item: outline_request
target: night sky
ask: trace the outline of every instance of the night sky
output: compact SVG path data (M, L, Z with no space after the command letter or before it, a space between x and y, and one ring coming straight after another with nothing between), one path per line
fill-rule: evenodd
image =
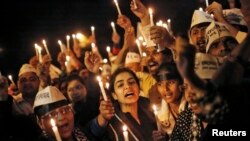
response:
M16 80L19 69L23 63L27 63L30 58L35 55L34 47L34 43L38 43L42 45L42 40L45 39L48 47L53 59L53 63L57 65L56 59L57 55L60 50L57 40L60 39L65 43L66 41L65 37L68 33L70 35L77 32L81 32L89 36L91 33L89 26L94 25L96 29L97 43L102 54L105 58L105 48L107 45L111 45L111 32L110 21L116 21L117 17L117 12L113 0L41 0L32 0L34 1L18 0L14 1L10 0L0 5L0 16L1 20L0 36L0 71L5 75L12 74ZM174 32L182 32L186 33L187 28L189 27L192 15L194 9L200 7L197 0L142 0L147 6L151 6L155 12L155 20L171 18ZM131 0L118 0L122 13L128 16L132 20L132 24L135 25L138 20L131 12L129 5ZM120 28L116 27L120 35L124 34Z

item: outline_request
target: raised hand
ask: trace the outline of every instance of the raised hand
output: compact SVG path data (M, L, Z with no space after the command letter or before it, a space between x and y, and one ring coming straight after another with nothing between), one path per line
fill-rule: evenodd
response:
M109 120L113 119L112 118L115 114L115 110L113 105L111 101L108 99L107 101L103 100L100 103L99 109L100 113L98 116L98 122L100 126L105 126Z
M85 52L85 55L84 62L88 70L94 73L98 73L99 68L101 61L102 60L100 55L97 53L89 52Z

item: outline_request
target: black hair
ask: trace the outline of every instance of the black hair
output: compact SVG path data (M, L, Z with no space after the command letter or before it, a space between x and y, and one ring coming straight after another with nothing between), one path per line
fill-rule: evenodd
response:
M180 75L175 63L163 63L163 65L162 63L156 72L155 78L157 81L158 82L168 79L177 79L181 84L183 83L183 79L182 79L181 75ZM166 73L162 73L163 71L168 72Z
M66 82L67 82L67 86L65 87L68 87L69 82L72 82L70 81L76 80L80 82L81 83L86 87L86 85L83 79L77 74L72 74L68 76Z
M126 72L132 75L133 76L135 80L139 87L140 85L139 80L135 73L131 70L129 68L121 67L122 68L118 68L111 76L110 80L109 93L115 92L114 91L114 85L116 77L120 74Z

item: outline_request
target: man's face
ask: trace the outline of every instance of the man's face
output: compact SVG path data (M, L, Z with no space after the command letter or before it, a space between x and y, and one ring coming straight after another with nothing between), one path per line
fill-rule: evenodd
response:
M40 81L37 75L33 72L27 72L19 76L18 81L18 89L19 89L23 96L23 98L35 98L36 95L39 89Z
M158 50L153 47L149 47L147 48L146 49L146 56L147 54L146 58L147 56L146 60L148 69L151 74L154 75L161 64L165 61L167 61L167 60L161 52L157 52L157 51Z
M200 52L205 53L206 51L206 41L205 34L207 26L208 25L198 25L196 26L191 29L190 36L191 42L196 48L197 52Z

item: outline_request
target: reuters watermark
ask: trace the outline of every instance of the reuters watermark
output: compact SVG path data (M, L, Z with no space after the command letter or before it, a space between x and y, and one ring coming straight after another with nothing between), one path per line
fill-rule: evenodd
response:
M212 129L212 136L236 136L241 137L239 136L243 137L247 135L247 132L245 131L234 131L231 129L227 131L221 131L218 129Z

